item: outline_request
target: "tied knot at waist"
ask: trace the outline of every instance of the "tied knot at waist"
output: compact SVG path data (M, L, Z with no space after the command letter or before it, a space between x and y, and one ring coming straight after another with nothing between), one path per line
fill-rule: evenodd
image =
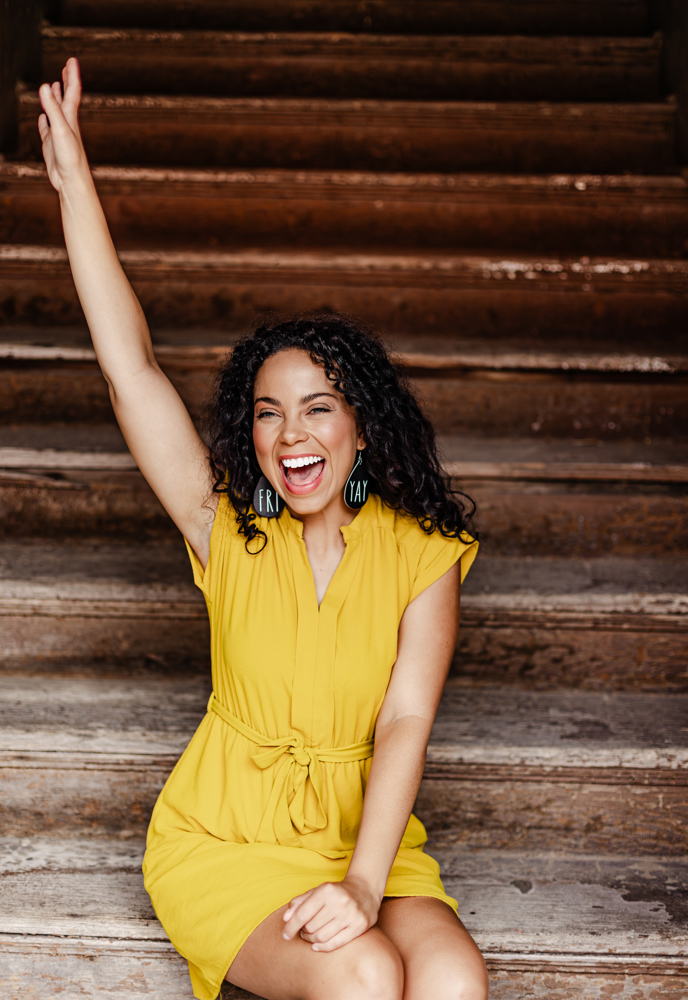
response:
M328 824L322 801L322 787L321 762L338 763L358 761L373 757L374 741L370 740L343 747L323 748L308 746L296 736L281 737L270 739L244 723L225 708L212 693L208 703L208 712L212 712L255 745L249 756L260 769L266 769L284 757L283 764L278 770L261 823L257 840L295 846L300 846L295 831L303 835L322 829Z

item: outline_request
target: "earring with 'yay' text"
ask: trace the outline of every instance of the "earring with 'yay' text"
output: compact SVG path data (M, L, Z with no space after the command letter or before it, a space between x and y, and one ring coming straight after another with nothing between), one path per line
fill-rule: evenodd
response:
M363 461L363 452L359 449L355 464L347 480L344 490L344 497L346 505L352 509L360 509L367 501L369 489L369 475L365 469Z

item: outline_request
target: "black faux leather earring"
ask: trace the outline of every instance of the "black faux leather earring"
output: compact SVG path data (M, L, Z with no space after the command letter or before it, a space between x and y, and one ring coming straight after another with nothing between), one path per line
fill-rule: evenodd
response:
M363 465L363 457L362 450L359 449L356 461L346 483L344 490L344 497L346 505L352 509L360 509L366 503L369 490L369 476Z
M253 502L253 506L258 515L267 518L278 518L284 508L285 504L284 500L277 492L264 475L262 475L254 491Z

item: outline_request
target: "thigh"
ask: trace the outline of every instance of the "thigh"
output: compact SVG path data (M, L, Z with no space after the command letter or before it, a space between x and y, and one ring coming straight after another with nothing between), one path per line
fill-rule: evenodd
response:
M402 1000L403 984L403 966L398 952L381 929L376 927L333 952L313 952L311 944L298 937L286 942L282 936L284 905L260 924L240 949L226 976L230 983L270 1000L357 1000L374 997L378 1000Z
M404 1000L425 1000L429 996L441 1000L486 1000L488 993L488 977L484 960L474 941L453 910L441 900L431 897L387 897L383 900L377 925L394 944L402 959L405 979Z

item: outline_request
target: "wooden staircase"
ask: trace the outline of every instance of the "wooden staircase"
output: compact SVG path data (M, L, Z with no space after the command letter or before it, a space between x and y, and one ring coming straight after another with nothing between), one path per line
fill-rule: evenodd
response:
M688 190L677 159L678 105L661 83L662 35L654 31L645 0L135 0L65 0L42 31L43 78L54 79L68 54L80 57L84 79L83 134L116 244L151 323L157 355L200 425L216 362L259 311L346 310L377 326L406 362L439 432L448 470L478 502L483 549L465 587L460 646L433 734L417 807L463 919L489 960L493 1000L679 1000L688 993L688 902L685 858L688 823L688 345ZM155 919L139 873L147 822L158 791L202 716L209 691L207 617L178 534L133 464L116 426L69 273L56 201L38 158L36 80L18 89L19 145L0 164L0 819L0 993L5 997L190 998L186 968Z

